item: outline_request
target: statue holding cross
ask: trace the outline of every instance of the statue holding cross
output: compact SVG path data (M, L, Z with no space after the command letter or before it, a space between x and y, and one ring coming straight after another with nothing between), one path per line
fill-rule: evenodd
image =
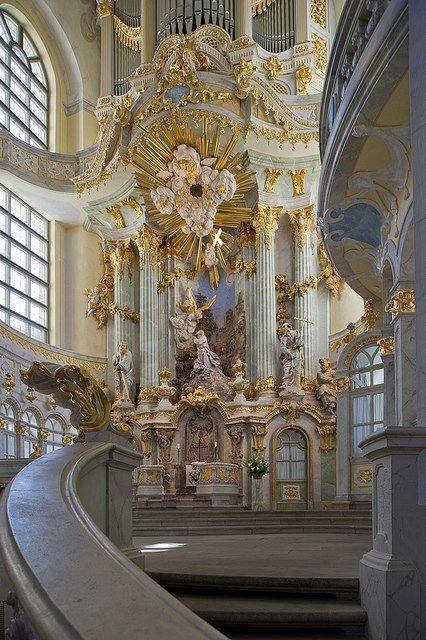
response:
M304 341L299 331L293 328L288 322L283 325L283 332L280 341L280 359L283 371L282 382L280 389L280 394L291 392L299 391L301 387L301 379L303 363L303 353Z

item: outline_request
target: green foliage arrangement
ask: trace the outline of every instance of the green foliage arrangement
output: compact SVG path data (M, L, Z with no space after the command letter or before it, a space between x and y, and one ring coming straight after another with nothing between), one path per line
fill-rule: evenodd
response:
M262 456L258 455L253 455L247 460L248 473L250 477L260 477L268 473L269 473L269 467L268 463Z

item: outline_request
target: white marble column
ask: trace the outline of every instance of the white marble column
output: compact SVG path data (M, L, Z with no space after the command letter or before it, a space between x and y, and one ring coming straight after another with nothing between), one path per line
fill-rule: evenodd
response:
M236 293L238 299L238 293L241 291L244 303L246 330L246 339L245 360L247 364L246 378L255 384L257 377L257 364L255 346L256 316L256 274L249 275L244 271L238 275L237 282ZM256 258L255 250L253 246L244 246L242 253L243 260L245 264L252 263Z
M254 344L257 379L264 380L270 376L277 377L277 351L276 318L275 271L275 254L273 240L268 247L264 231L261 230L257 249L256 264L256 271L254 283L255 294L254 299L255 313Z
M294 305L295 315L295 326L300 332L304 340L304 377L313 378L317 372L318 364L317 341L317 294L316 287L312 284L311 279L316 277L316 270L313 263L313 255L316 255L316 239L313 230L314 215L312 206L289 212L291 228L294 238L294 282L300 284L307 283L308 287L304 296L296 293Z
M159 347L159 295L157 292L157 283L159 279L159 271L157 266L150 263L150 255L146 251L144 263L141 265L140 274L140 311L141 315L140 324L140 381L141 389L151 388L158 385L158 372L160 368Z
M114 71L114 61L113 18L113 12L114 4L113 0L97 0L97 4L98 20L100 25L101 35L101 68L100 91L100 96L113 95Z
M176 347L173 330L169 319L176 314L176 309L179 298L178 295L178 284L176 280L173 286L165 286L164 290L158 294L158 315L159 337L160 341L159 348L159 369L166 368L170 370L173 376L175 375L176 355ZM164 264L164 274L175 272L176 264L175 259L168 257Z
M128 309L133 312L137 310L135 306L135 284L133 275L136 263L136 258L128 266L122 257L115 260L114 277L114 302L116 309L114 316L114 353L116 352L120 342L126 342L129 349L132 353L136 365L139 350L137 340L138 324L132 322L130 318L125 319L120 315L119 311L123 309Z
M236 9L235 22L235 37L238 38L245 36L252 38L252 4L251 0L238 0L235 4Z
M144 64L151 62L154 55L156 43L156 36L155 29L156 19L155 15L156 7L156 2L153 0L141 0L141 63Z

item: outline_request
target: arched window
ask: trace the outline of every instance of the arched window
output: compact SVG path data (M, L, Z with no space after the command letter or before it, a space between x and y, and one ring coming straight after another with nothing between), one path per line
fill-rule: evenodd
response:
M15 432L15 424L16 418L14 408L9 403L5 402L0 407L0 424L1 428L0 433L0 458L17 458L17 442Z
M39 424L36 415L32 411L28 410L20 416L19 422L21 426L25 427L26 431L25 435L20 436L20 457L28 458L33 451L33 444L40 444L38 437L38 432Z
M4 11L0 9L0 123L19 139L39 148L48 148L48 123L49 93L46 72L39 53L28 35L16 19Z
M0 320L8 324L13 328L44 343L48 341L49 238L49 225L47 220L17 196L0 184Z
M63 446L62 438L65 433L65 428L61 420L60 420L55 416L51 416L46 419L44 429L49 433L46 444L46 453L49 453L54 450Z
M358 456L363 455L358 444L372 432L383 429L384 375L383 365L377 344L371 344L360 349L353 359L350 366L351 390L351 420L353 435L352 440L353 444L352 449L353 455Z

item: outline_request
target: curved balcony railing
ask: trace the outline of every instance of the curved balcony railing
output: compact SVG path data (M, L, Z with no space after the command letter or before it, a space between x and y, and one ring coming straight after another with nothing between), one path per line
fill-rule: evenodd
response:
M67 447L42 457L27 465L6 488L0 504L0 552L13 589L8 600L15 610L10 627L11 636L29 640L34 637L45 640L115 640L124 636L129 640L151 639L162 640L178 640L225 639L223 635L199 618L151 579L123 554L131 535L130 469L140 463L140 456L122 446L109 443L88 443ZM123 476L123 469L127 469L127 477Z
M349 86L362 57L372 59L377 51L385 45L387 34L391 29L400 7L406 6L406 0L347 0L341 15L331 53L323 94L320 131L320 147L323 155L331 131L335 122L340 107L345 98ZM389 16L389 25L381 25L382 19L385 13ZM371 73L372 69L366 64L365 69ZM367 53L365 49L369 49L368 56L362 54Z

